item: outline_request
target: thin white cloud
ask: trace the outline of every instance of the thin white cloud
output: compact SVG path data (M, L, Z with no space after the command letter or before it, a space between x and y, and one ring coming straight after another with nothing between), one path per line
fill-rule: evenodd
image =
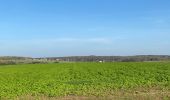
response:
M167 18L163 17L155 17L151 16L153 17L149 16L151 17L147 16L149 17L141 17L140 19L144 21L151 22L155 24L164 24L168 22L169 22L169 20L170 18L165 17Z
M6 46L11 45L9 46L13 45L11 46L29 45L31 46L34 45L40 46L44 45L49 46L55 44L62 45L60 44L67 45L73 45L88 44L93 44L110 45L117 42L121 40L125 40L126 38L126 36L123 36L119 37L104 37L88 38L80 38L68 37L54 38L34 39L23 39L19 40L18 38L18 40L14 39L13 41L13 39L9 40L8 38L8 40L2 39L4 40L0 40L0 43L6 47Z
M112 41L112 39L106 38L58 38L54 39L51 39L51 41L56 42L70 42L73 43L71 42L84 43L101 43L105 44L113 42ZM46 41L46 40L45 39L45 41Z
M50 38L48 39L32 39L22 40L18 40L16 41L15 39L15 43L13 40L9 40L13 43L26 44L48 44L53 43L51 44L56 43L64 43L62 44L67 43L73 43L77 44L84 43L89 43L104 44L108 44L112 43L114 39L108 38ZM4 39L3 41L5 41ZM2 40L1 41L2 43ZM9 41L8 42L9 44Z

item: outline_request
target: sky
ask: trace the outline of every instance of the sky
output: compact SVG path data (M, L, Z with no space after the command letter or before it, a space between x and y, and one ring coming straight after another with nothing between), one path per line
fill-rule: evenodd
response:
M142 55L170 55L170 0L0 0L0 56L16 56L39 57L47 57L70 56L82 56L95 55L106 56L113 55L111 56Z

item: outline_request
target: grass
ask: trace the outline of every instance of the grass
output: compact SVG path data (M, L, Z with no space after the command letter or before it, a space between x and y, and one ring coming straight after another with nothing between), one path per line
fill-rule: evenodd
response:
M43 97L60 98L69 96L74 97L78 97L103 96L116 96L136 94L149 93L154 93L159 95L162 94L166 94L164 98L169 98L170 86L170 62L131 62L123 63L68 63L46 64L37 64L15 65L10 65L0 66L0 98L22 98L22 96L37 97Z

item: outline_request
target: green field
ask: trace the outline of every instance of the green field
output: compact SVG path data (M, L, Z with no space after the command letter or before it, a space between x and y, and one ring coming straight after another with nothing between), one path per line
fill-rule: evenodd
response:
M123 92L121 91L129 91L130 94L133 90L135 91L152 90L156 91L157 89L161 93L169 93L170 89L170 62L133 62L123 63L68 63L46 64L38 64L16 65L10 65L0 66L0 99L7 98L13 98L25 96L40 96L53 97L76 96L113 96L117 93L118 94ZM164 96L169 96L168 94Z

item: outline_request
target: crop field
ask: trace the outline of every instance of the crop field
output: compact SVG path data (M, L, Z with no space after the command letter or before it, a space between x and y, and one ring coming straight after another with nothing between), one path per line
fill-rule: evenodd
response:
M166 99L170 98L170 63L168 62L122 62L118 63L67 63L45 64L38 64L4 65L0 66L0 99L4 99L13 98L11 99L24 98L40 97L49 98L54 98L73 97L71 98L78 97L82 98L85 97L114 97L123 95L124 96L129 96L132 94L136 95L137 94L141 95L141 94L145 95L145 93L149 93L149 95L154 94L159 95L160 98Z

